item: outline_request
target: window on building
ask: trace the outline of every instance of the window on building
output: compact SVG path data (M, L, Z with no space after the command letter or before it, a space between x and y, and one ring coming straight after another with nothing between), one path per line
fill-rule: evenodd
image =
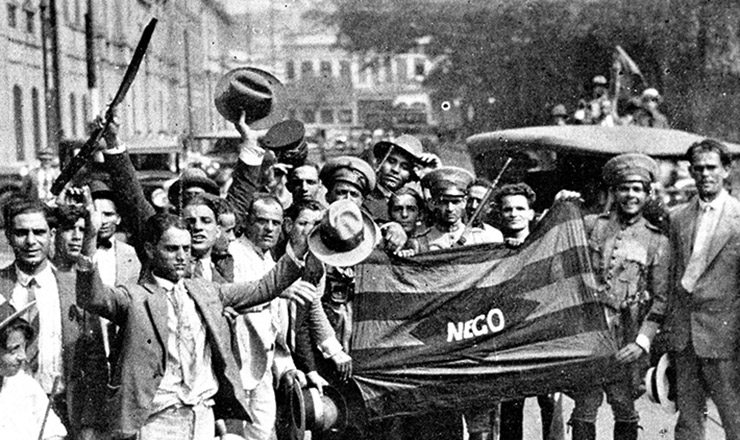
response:
M351 65L349 61L341 61L340 64L340 78L347 81L351 81Z
M74 14L74 24L80 25L79 24L81 23L82 19L82 13L80 0L74 0L74 9L75 7Z
M7 16L8 26L11 28L16 28L17 26L17 11L18 9L16 5L11 4L7 4Z
M420 58L416 58L414 62L414 75L417 76L424 76L425 74L425 63L424 59Z
M295 65L294 61L290 60L286 62L286 78L289 80L294 80L296 75L295 69Z
M338 122L344 124L351 124L353 121L353 113L351 109L341 109L338 113Z
M19 162L25 160L25 144L24 127L23 123L24 119L23 114L23 102L22 89L18 84L13 87L13 101L14 123L16 142L16 158Z
M69 95L70 109L70 115L71 133L74 138L78 137L77 122L78 122L77 117L77 109L76 98L73 93Z
M370 67L367 65L362 65L364 66L360 66L359 73L360 79L360 83L365 84L369 82L369 75Z
M384 70L385 74L384 74L386 83L387 82L392 82L394 81L392 65L392 58L388 57L384 59Z
M32 113L33 135L34 147L35 151L39 151L42 149L41 128L40 103L40 98L38 89L34 87L31 92L32 104Z
M310 109L304 109L301 113L302 116L301 119L304 123L315 123L316 121L316 115L314 110Z
M320 64L320 75L325 78L331 77L332 75L332 65L331 61L321 61Z
M26 22L25 21L26 27L26 32L30 34L34 34L35 30L35 15L34 11L25 10L25 14Z
M370 83L378 83L379 81L379 70L377 60L372 63L370 67L369 80Z
M320 122L326 124L333 124L334 122L334 114L332 109L322 109L320 112Z
M302 78L311 77L314 75L313 68L313 62L311 61L303 61L301 64L301 72Z
M397 58L396 69L397 77L399 82L405 82L408 78L407 59L402 57Z

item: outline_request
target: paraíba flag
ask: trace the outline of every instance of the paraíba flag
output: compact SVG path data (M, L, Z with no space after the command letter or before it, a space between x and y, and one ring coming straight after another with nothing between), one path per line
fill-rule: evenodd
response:
M571 389L605 379L613 373L616 344L608 329L589 260L587 241L579 207L570 201L555 204L521 248L511 249L503 245L478 245L433 252L408 259L392 258L378 251L356 269L356 291L351 355L356 367L354 379L360 390L370 419L488 405L497 400Z

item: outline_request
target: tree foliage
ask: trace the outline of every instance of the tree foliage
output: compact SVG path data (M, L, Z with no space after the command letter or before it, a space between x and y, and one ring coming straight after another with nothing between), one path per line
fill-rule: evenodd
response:
M544 123L552 105L563 102L572 111L578 99L586 95L586 84L597 74L608 76L614 47L621 44L639 65L650 86L658 88L666 97L665 107L677 127L737 137L732 130L712 121L715 111L706 102L718 86L735 99L740 92L735 84L740 68L739 11L731 0L470 0L330 0L333 9L324 19L338 30L340 43L350 51L367 54L402 53L416 48L420 38L428 37L424 50L429 55L443 60L427 82L441 96L456 97L475 108L475 120L471 130L480 130ZM708 81L712 86L700 86Z

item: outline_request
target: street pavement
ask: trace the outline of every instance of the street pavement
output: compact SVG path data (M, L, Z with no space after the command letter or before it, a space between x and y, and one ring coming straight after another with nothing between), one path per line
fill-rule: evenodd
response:
M642 440L674 440L673 430L677 416L666 413L657 405L651 403L645 395L636 402L641 419L639 424L643 427L638 437ZM526 399L524 414L524 440L542 440L541 426L539 408L535 398ZM612 439L613 420L610 409L605 402L600 409L597 425L597 439L602 440ZM725 437L722 430L718 425L719 417L715 406L710 402L709 420L707 422L707 440L721 440ZM3 267L11 262L13 258L12 251L9 247L4 232L0 236L0 267ZM563 420L567 423L573 407L573 401L564 395L563 400ZM565 425L566 438L570 438L570 430Z

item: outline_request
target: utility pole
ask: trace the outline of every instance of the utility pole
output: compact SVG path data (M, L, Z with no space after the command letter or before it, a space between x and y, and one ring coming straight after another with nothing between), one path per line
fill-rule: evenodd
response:
M42 43L44 78L47 124L47 146L53 151L57 151L62 165L66 163L66 153L60 147L60 141L63 137L61 103L60 64L59 37L58 33L56 0L45 0L40 4L42 27Z
M87 0L87 13L85 16L86 55L87 84L90 107L90 113L89 117L93 119L100 114L100 96L97 81L97 68L95 44L95 24L93 0ZM86 125L92 121L85 121Z
M192 107L193 107L192 85L190 61L189 32L186 27L184 31L184 49L186 84L187 113L188 123L187 143L185 148L187 153L194 147L194 123Z

